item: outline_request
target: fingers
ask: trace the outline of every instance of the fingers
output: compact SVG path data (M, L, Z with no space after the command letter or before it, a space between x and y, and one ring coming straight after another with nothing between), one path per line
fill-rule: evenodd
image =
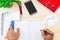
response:
M11 24L8 30L6 38L8 38L9 33L10 35L11 26Z
M42 35L45 39L46 36L44 32L45 31L42 31Z
M47 34L46 36L44 31L46 31L51 34L48 36L52 35L50 36L54 36L54 33L48 29L43 29L42 31L42 35L45 39L48 35Z
M43 31L48 31L46 32L50 33L54 35L54 33L48 29L44 29Z
M12 28L11 29L11 24L10 26L7 33L8 34Z
M15 33L14 29L13 31L11 24L8 30L7 35L9 34L13 35L13 33Z
M12 26L10 25L9 29L8 30L9 32Z
M15 38L18 39L20 35L20 30L21 29L17 28L17 32L16 32L13 30L11 24L8 30L8 32L6 38L11 39Z
M20 36L20 30L21 29L17 28L17 33L16 31L17 36Z
M9 30L9 31L14 32L14 29L13 31L11 24Z
M13 33L11 32L18 34L19 35L20 34L20 30L21 29L17 28L17 32L16 32L13 30L11 24L8 30L8 33Z

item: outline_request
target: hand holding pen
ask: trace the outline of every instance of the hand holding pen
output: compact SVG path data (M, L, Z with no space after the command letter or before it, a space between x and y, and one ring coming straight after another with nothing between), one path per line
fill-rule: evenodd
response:
M16 32L13 30L11 24L8 30L7 35L7 37L6 35L7 40L18 40L20 35L20 29L18 27Z
M54 33L52 32L48 29L44 29L39 31L42 31L42 35L44 39L45 40L54 40L53 36L54 38Z

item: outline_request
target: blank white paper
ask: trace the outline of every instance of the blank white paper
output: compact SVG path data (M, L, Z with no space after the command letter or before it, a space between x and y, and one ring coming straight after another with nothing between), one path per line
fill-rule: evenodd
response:
M29 28L29 22L27 21L15 21L14 24L15 22L14 26L15 25L14 29L15 33L18 27L20 30L20 35L19 40L29 40L29 31L30 33Z
M45 22L43 21L15 21L15 32L18 26L19 29L20 27L20 36L19 40L43 40L43 38L41 34L41 31L39 30L43 30L45 27Z

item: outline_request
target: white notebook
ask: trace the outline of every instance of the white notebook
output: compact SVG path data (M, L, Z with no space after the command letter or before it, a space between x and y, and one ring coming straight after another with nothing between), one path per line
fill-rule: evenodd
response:
M2 14L2 33L0 33L4 36L6 36L8 30L12 20L20 20L20 13L18 12L6 12Z
M19 40L43 40L43 38L41 34L41 31L39 31L45 28L45 22L41 21L15 21L14 24L14 30L16 31L17 28L20 28L20 35Z

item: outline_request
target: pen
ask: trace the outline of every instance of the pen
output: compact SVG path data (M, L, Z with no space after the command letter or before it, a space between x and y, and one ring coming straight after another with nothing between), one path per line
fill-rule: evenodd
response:
M1 35L3 35L3 25L4 17L4 13L2 13L2 24L1 31Z
M19 4L18 3L20 14L22 14L22 5L21 0Z
M45 36L46 35L50 35L52 36L54 35L46 31L44 31ZM41 29L40 31L42 31Z
M14 21L11 21L11 25L13 30L14 30Z
M22 15L22 4L20 0L20 12Z

